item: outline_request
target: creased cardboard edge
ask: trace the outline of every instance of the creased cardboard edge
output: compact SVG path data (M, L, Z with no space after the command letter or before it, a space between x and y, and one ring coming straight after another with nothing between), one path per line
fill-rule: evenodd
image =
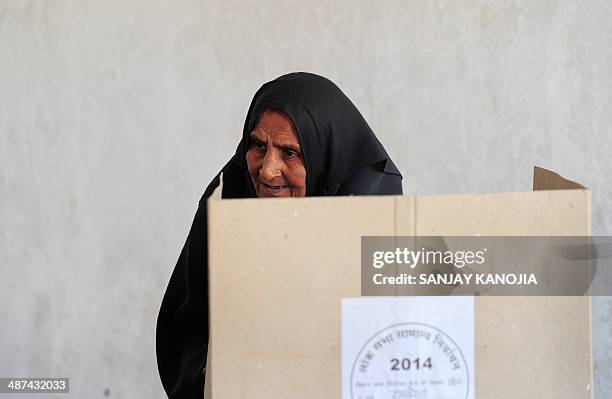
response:
M210 341L209 341L206 359L206 364L205 369L206 371L204 383L204 393L203 398L206 399L212 399L211 374L210 376L211 370L211 350Z
M219 185L215 188L213 192L209 198L209 200L221 200L222 198L223 184L223 172L221 172L219 176Z
M209 332L209 339L206 357L206 361L205 368L206 372L204 376L204 390L203 399L212 399L212 382L211 375L212 371L211 356L212 349L211 344L211 340L212 342L210 331ZM223 172L221 172L219 176L219 184L214 190L208 200L213 201L217 201L222 199L223 183ZM209 241L209 248L206 248L208 252L210 249L210 239ZM210 207L208 214L211 214ZM209 318L209 326L211 325ZM211 312L209 311L209 317ZM208 291L210 292L210 287ZM207 207L209 206L207 203Z
M588 219L588 234L591 235L591 214L590 207L591 201L590 190L581 184L567 179L555 172L534 165L533 180L533 191L544 190L556 190L579 189L585 190L588 196L589 210L587 217ZM588 354L590 366L590 383L588 388L589 392L589 397L593 398L594 393L593 378L593 347L592 324L592 300L588 301L589 338L589 352Z

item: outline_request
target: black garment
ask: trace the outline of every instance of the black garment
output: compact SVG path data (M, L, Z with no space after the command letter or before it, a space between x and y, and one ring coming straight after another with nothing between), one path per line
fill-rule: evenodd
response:
M223 169L223 198L246 198L256 196L246 165L246 153L250 146L250 134L262 113L269 109L281 110L291 118L298 134L306 168L307 196L358 195L387 195L402 194L401 175L372 131L357 109L335 84L321 76L305 73L292 73L265 84L255 94L247 115L241 140L234 156ZM164 388L170 398L203 398L203 370L205 366L208 337L207 258L207 228L206 201L219 184L219 174L207 187L201 199L189 234L167 288L157 320L157 363Z

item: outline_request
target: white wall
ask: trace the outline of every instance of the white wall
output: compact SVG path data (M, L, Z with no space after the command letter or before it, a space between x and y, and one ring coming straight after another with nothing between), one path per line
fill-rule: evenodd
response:
M612 104L612 5L609 1L527 0L296 1L0 0L0 316L0 376L69 376L73 397L116 397L163 397L155 364L154 341L155 319L161 298L205 185L234 151L250 99L260 84L288 71L303 70L324 74L336 82L357 104L404 174L406 194L529 190L533 163L552 168L593 188L593 233L611 234ZM598 399L612 396L612 300L597 297L594 302L595 389Z

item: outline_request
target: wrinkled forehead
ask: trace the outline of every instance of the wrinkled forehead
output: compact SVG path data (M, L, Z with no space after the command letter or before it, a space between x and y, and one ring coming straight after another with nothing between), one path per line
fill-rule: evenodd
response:
M293 144L298 147L300 147L300 139L293 122L289 116L282 111L274 109L268 109L261 114L257 120L250 134L251 139L256 138L260 140L265 140L269 137L271 137L276 141L280 141Z

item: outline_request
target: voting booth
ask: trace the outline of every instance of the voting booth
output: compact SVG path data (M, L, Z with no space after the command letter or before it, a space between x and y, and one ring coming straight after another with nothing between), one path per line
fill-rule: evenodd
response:
M439 398L443 392L446 398L592 398L591 305L590 296L469 296L361 297L361 239L367 236L590 236L591 191L554 173L536 167L533 192L425 196L335 197L280 199L209 199L209 269L210 339L205 396L216 399L261 398ZM406 347L399 354L392 353L391 341ZM399 312L408 319L397 320Z

